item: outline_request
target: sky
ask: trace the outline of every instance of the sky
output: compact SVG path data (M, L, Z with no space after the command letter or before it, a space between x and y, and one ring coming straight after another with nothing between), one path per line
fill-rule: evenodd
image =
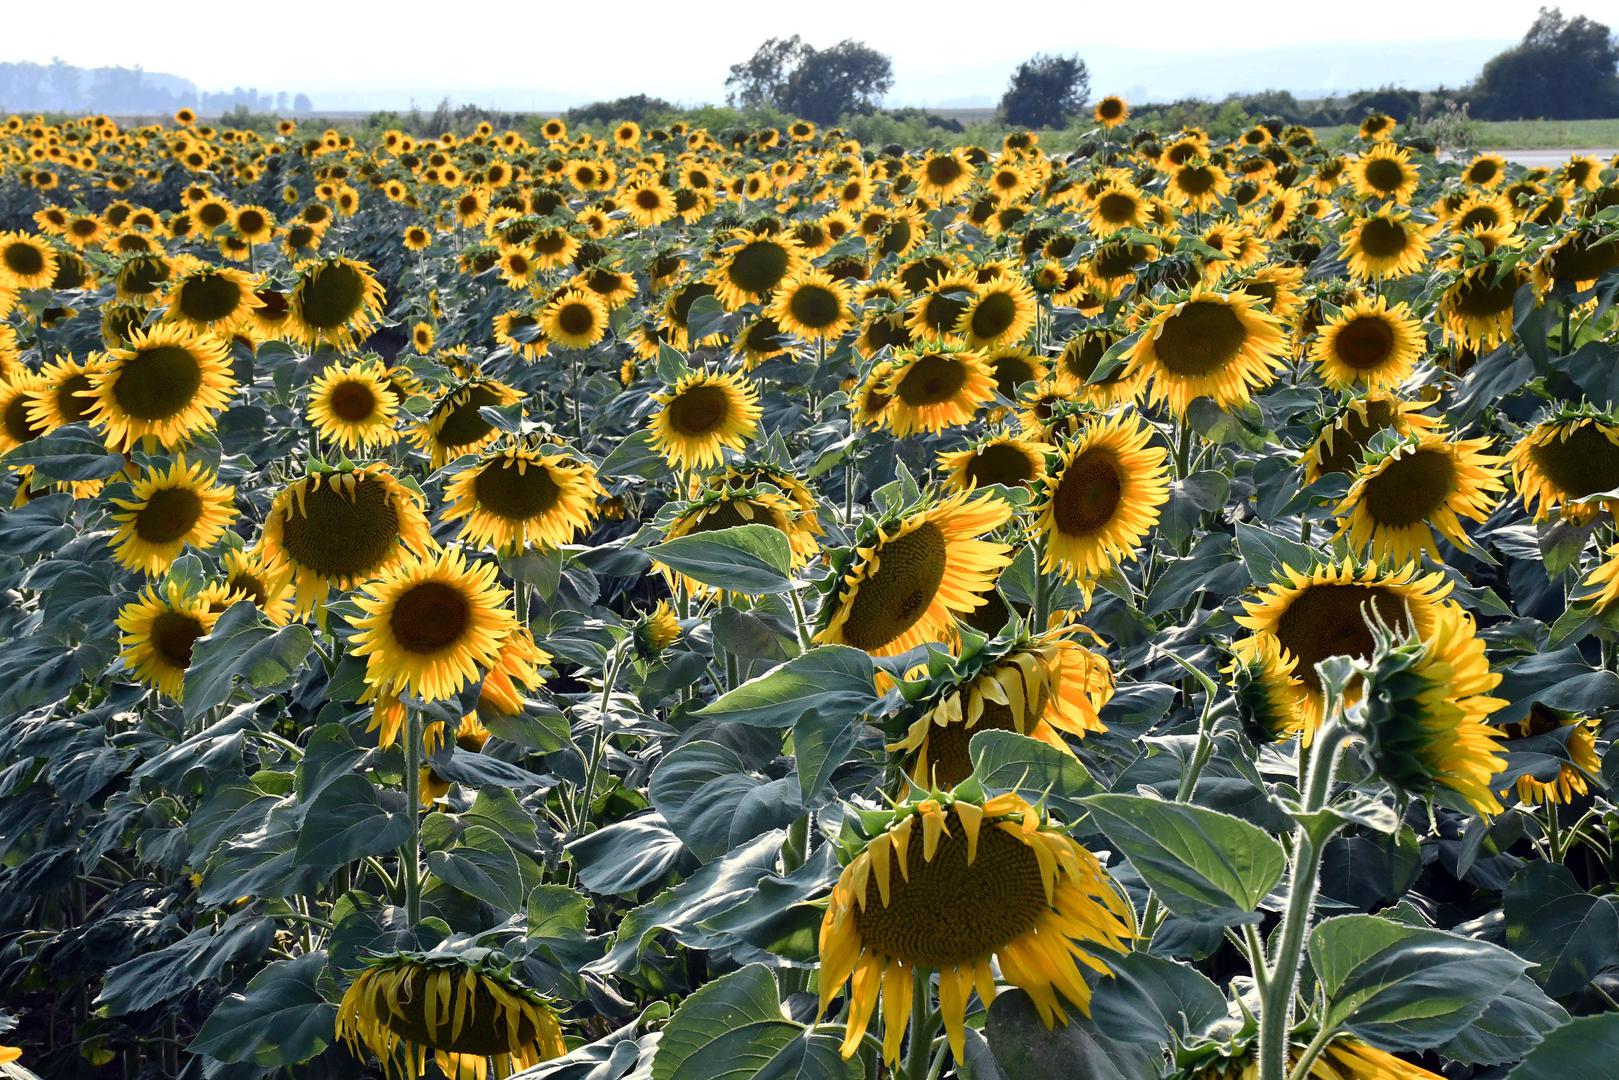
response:
M768 37L797 33L818 47L853 36L893 57L895 78L890 104L993 104L1015 64L1035 52L1078 52L1092 68L1094 93L1119 92L1160 100L1200 91L1206 96L1274 86L1301 91L1350 90L1388 82L1419 88L1465 81L1492 54L1523 36L1542 0L1363 0L1322 6L1326 17L1312 20L1300 0L1155 0L1151 3L966 3L960 0L850 4L857 17L837 24L825 4L676 4L663 0L623 0L586 4L520 0L350 2L283 0L274 5L224 4L210 10L207 35L154 11L131 19L127 0L76 0L70 34L62 33L61 12L50 4L17 4L7 12L0 60L46 62L54 55L79 66L134 65L187 77L206 91L242 86L309 94L319 108L375 108L379 99L430 106L443 97L508 108L553 108L639 92L685 104L722 101L726 71ZM1619 0L1565 0L1562 10L1619 26ZM268 39L244 53L210 44L241 39L236 31Z

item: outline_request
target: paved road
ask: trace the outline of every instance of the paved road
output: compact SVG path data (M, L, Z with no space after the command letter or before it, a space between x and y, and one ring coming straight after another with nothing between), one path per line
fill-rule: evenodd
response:
M1606 165L1619 151L1613 148L1573 148L1569 149L1500 149L1491 151L1506 157L1510 161L1529 167L1555 167L1564 163L1574 154L1590 155Z

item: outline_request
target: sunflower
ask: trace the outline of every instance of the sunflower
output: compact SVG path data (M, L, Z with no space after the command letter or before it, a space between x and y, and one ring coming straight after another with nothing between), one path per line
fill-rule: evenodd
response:
M276 228L276 221L273 213L263 206L255 205L238 206L234 214L233 225L238 235L249 244L256 245L266 243L273 239Z
M1131 411L1089 421L1062 449L1056 466L1047 473L1036 506L1036 527L1045 540L1043 571L1059 571L1069 578L1093 583L1122 561L1134 557L1168 499L1167 450L1150 445L1153 430Z
M1127 103L1122 97L1115 95L1107 95L1098 101L1093 111L1093 119L1105 129L1117 128L1128 120L1129 110Z
M1471 615L1455 603L1444 603L1435 610L1433 624L1420 633L1408 633L1367 673L1363 716L1371 760L1377 776L1403 795L1426 796L1443 789L1460 796L1482 817L1501 812L1502 807L1494 792L1493 777L1504 769L1506 759L1499 746L1506 732L1486 722L1489 715L1508 703L1488 695L1503 679L1491 670Z
M1619 489L1619 425L1600 417L1577 415L1565 418L1555 418L1536 425L1517 442L1507 456L1515 487L1538 522L1546 520L1561 507L1563 517L1584 524L1603 509L1614 510L1619 502L1613 499L1579 502L1589 496Z
M1038 485L1044 482L1046 475L1045 457L1051 447L1017 435L1003 433L978 442L964 450L938 453L939 466L945 472L947 484L958 492L967 492L977 487L997 484L1013 488Z
M431 467L437 469L461 456L477 452L500 437L501 431L481 414L484 407L498 408L512 404L524 396L521 391L496 379L474 378L448 391L435 404L425 420L412 429L411 438L416 445L428 451Z
M1373 214L1355 220L1343 235L1342 244L1350 277L1361 280L1382 280L1407 276L1421 270L1427 261L1433 227L1421 224L1411 219L1410 211L1386 205Z
M1287 345L1280 321L1264 310L1259 300L1244 292L1225 293L1199 285L1182 301L1159 305L1126 358L1130 376L1151 377L1149 396L1154 403L1165 403L1177 417L1184 417L1194 399L1207 396L1224 409L1247 402L1254 390L1267 385L1281 368Z
M903 436L918 433L932 433L970 422L979 409L993 400L995 385L980 354L974 351L950 349L896 351L881 390L889 401L884 413L886 422L896 435Z
M1520 264L1501 274L1492 262L1484 262L1461 271L1441 295L1437 310L1446 338L1483 352L1504 342L1512 335L1515 299L1518 290L1531 281L1528 273Z
M290 297L289 331L293 337L312 348L324 342L342 350L352 350L375 330L382 313L384 290L369 265L342 257L332 257L304 262L297 267L297 280Z
M459 1080L485 1080L492 1065L494 1077L505 1077L566 1053L559 1021L551 1003L504 971L484 949L441 949L430 953L402 952L367 960L367 966L346 991L337 1012L336 1034L357 1058L363 1045L379 1059L385 1078L411 1080L428 1075L427 1059L431 1054L439 1074Z
M419 494L403 486L384 465L374 464L340 471L316 473L292 482L275 497L265 521L259 544L265 564L288 576L295 588L297 613L304 614L319 608L330 588L346 590L367 579L384 574L405 558L405 546L422 553L433 547Z
M912 1009L916 970L935 970L939 977L939 1009L954 1058L963 1061L966 1005L974 989L987 1006L996 995L995 963L1007 981L1027 991L1048 1028L1067 1016L1057 994L1082 1011L1089 1012L1090 988L1080 968L1108 973L1097 953L1125 951L1133 934L1131 907L1095 857L1015 794L985 800L946 795L898 805L883 830L853 856L838 879L819 931L821 1013L848 982L850 996L842 1054L846 1059L857 1053L881 995L885 1061L897 1061Z
M1559 766L1556 775L1543 781L1528 771L1517 778L1514 785L1519 802L1529 805L1566 804L1589 793L1587 777L1600 777L1602 773L1601 759L1596 748L1597 721L1555 710L1535 701L1524 720L1504 725L1505 742L1502 748L1511 751L1514 741L1545 736L1561 730L1567 730L1565 747L1569 760Z
M164 256L156 254L138 254L123 260L114 277L115 294L120 302L145 306L153 306L173 279L176 265Z
M586 349L602 340L608 328L608 311L606 303L595 292L569 288L559 293L543 310L540 316L540 324L549 342L562 348Z
M225 589L232 594L238 594L256 605L271 623L277 626L286 625L291 619L293 612L291 584L285 568L278 569L271 566L257 549L232 548L225 553L222 559Z
M25 371L5 381L0 381L0 456L7 454L18 447L48 433L49 429L43 421L37 418L32 406L39 396L47 393L49 385L42 375Z
M709 485L694 499L680 506L664 532L664 540L751 524L767 525L781 532L789 541L792 568L802 567L819 549L813 518L784 493L748 482L748 478L732 470L717 482ZM684 582L687 592L698 595L711 591L711 586L677 573L660 562L653 562L672 587L678 581Z
M1391 307L1384 296L1373 300L1362 300L1329 317L1321 328L1310 355L1328 386L1346 390L1360 388L1373 393L1392 389L1410 376L1424 348L1426 337L1421 320L1414 316L1402 301Z
M118 526L110 543L116 561L124 567L154 576L166 570L187 546L203 549L213 546L235 518L234 487L218 486L215 474L198 463L187 464L183 457L176 459L167 470L149 469L133 482L130 499L113 498L111 502L120 509L111 515Z
M839 337L853 325L854 316L848 286L823 270L809 268L790 279L777 289L765 312L785 332L806 341L820 341Z
M1349 164L1349 175L1357 195L1364 199L1378 199L1401 203L1407 202L1418 186L1421 174L1412 162L1408 149L1380 141Z
M1484 522L1503 491L1501 459L1487 453L1489 439L1459 440L1432 433L1412 437L1388 454L1361 466L1348 493L1334 511L1339 524L1338 536L1347 535L1353 546L1370 549L1374 557L1395 562L1421 559L1425 553L1439 559L1434 529L1458 547L1468 548L1471 543L1461 526L1460 517Z
M728 311L734 311L748 303L760 301L784 282L800 275L805 265L804 255L799 245L790 236L743 232L737 238L735 244L721 253L707 280L715 287L715 295Z
M1044 381L1049 371L1046 361L1026 348L1008 348L988 351L985 356L985 363L996 386L996 395L1009 402L1015 402L1018 397L1018 388L1028 383L1040 383Z
M1302 1080L1445 1080L1440 1074L1418 1066L1352 1037L1335 1037L1313 1061ZM1215 1058L1203 1060L1173 1075L1174 1080L1253 1080L1258 1075L1257 1048L1251 1037L1247 1045L1222 1047ZM1306 1048L1302 1041L1296 1041L1290 1046L1287 1067L1291 1070L1296 1068ZM1258 1029L1251 1024L1248 1030L1256 1037Z
M1017 345L1027 336L1036 319L1037 301L1031 288L1020 278L1004 276L980 286L961 314L954 330L971 348L988 350Z
M387 370L381 361L373 358L348 364L334 363L322 371L312 384L306 415L318 436L351 451L389 445L399 438L395 426L399 404L388 388Z
M445 487L442 521L464 520L459 536L463 543L515 552L531 545L547 551L572 542L577 535L589 529L596 515L596 499L604 493L591 463L571 456L559 447L526 439L486 450L475 462L458 470Z
M898 655L919 644L952 638L954 616L982 606L996 576L1009 562L1008 545L979 538L1005 524L1013 514L1010 504L988 495L975 498L957 494L900 520L877 526L864 545L855 547L849 564L823 610L824 625L816 635L816 642L852 645L876 656Z
M88 372L91 402L87 419L102 431L108 448L127 453L144 438L150 437L166 449L174 449L215 426L217 414L227 406L236 389L226 343L215 335L198 333L180 324L159 324L145 330L133 329L125 345L108 349L104 366Z
M549 339L535 314L521 309L511 309L495 316L493 334L496 342L529 363L549 354Z
M1438 625L1439 610L1452 586L1442 572L1423 575L1414 563L1385 571L1376 563L1346 559L1341 563L1302 569L1284 565L1280 581L1259 590L1252 599L1242 601L1245 611L1234 620L1253 633L1232 643L1237 660L1258 666L1260 683L1282 717L1278 724L1286 734L1302 733L1308 742L1323 717L1322 685L1315 665L1328 657L1342 655L1365 661L1372 657L1376 643L1363 613L1370 609L1398 632L1410 628L1421 638ZM1354 699L1360 696L1359 686L1350 688Z
M217 617L202 598L188 595L178 583L170 582L160 589L150 586L136 599L120 608L116 623L122 634L120 639L121 655L124 665L140 683L154 687L175 701L182 700L184 675L190 662L195 641L210 632Z
M641 614L632 625L630 636L638 658L648 662L656 659L680 638L682 631L678 620L667 601L660 600L652 612Z
M1186 210L1201 213L1213 209L1230 188L1230 179L1222 168L1199 157L1195 157L1176 167L1170 172L1164 196L1174 205Z
M1087 733L1106 731L1098 712L1112 697L1115 679L1106 659L1075 640L1086 628L1073 623L1036 636L1020 630L1009 640L993 642L948 664L946 670L906 689L905 698L917 716L902 738L887 747L903 755L905 772L920 786L948 790L962 783L973 771L968 746L973 735L983 730L1007 730L1034 737L1068 754L1073 754L1064 736L1083 738Z
M177 276L162 299L168 310L167 318L199 332L213 331L225 337L251 320L254 309L263 305L256 295L259 282L242 271L225 267L202 265Z
M1140 371L1132 371L1129 364L1119 363L1105 378L1092 382L1097 367L1106 353L1123 339L1124 334L1106 326L1087 328L1066 341L1056 363L1059 387L1062 393L1077 402L1104 409L1138 400L1145 381Z
M1143 228L1151 221L1151 204L1140 190L1126 180L1113 180L1089 199L1089 223L1092 232L1101 238L1126 229Z
M962 343L957 330L976 299L980 287L975 275L965 271L939 273L920 290L910 304L907 325L916 340L929 344L941 345Z
M41 238L20 232L0 232L0 286L19 291L48 288L54 283L58 270L58 257L53 247Z
M1391 430L1402 436L1434 430L1442 426L1442 422L1419 411L1424 405L1389 397L1370 397L1350 400L1332 422L1324 426L1304 455L1305 482L1312 484L1328 473L1356 474L1361 464L1364 452L1374 435L1383 430Z
M446 548L435 555L405 557L369 583L353 597L361 615L347 618L357 632L352 639L352 654L366 658L365 681L379 693L398 695L407 693L428 701L452 698L468 683L477 682L499 657L503 641L517 626L507 606L511 594L497 583L494 563L467 563L458 551Z
M953 201L968 190L974 182L975 170L965 153L958 148L936 150L926 156L916 170L917 193L937 204L947 203Z
M103 370L107 364L102 358L93 355L84 359L65 357L44 366L38 374L44 385L30 395L27 407L28 420L46 433L70 424L88 421L91 407L91 373Z
M758 434L760 411L757 390L744 378L730 373L699 371L685 375L671 387L652 396L660 407L648 420L652 444L672 467L689 470L721 466L726 448L739 451Z

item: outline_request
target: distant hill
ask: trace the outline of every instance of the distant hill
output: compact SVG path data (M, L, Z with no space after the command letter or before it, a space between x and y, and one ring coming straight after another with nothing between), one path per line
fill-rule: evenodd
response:
M242 107L252 111L285 114L310 111L314 106L306 95L283 92L261 92L256 88L235 87L227 91L202 91L191 81L171 74L119 67L82 68L57 60L49 64L0 62L0 112L28 112L105 113L115 115L157 115L188 107L205 116L219 115Z

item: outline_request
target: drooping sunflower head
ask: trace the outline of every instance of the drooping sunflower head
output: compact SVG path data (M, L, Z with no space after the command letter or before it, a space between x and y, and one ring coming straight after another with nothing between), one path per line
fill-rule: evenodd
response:
M1453 792L1484 817L1501 811L1491 779L1504 768L1506 759L1499 746L1505 732L1486 722L1490 714L1508 703L1488 695L1502 680L1491 669L1471 615L1454 602L1438 605L1431 627L1421 634L1374 627L1378 641L1374 656L1365 675L1364 726L1376 775L1402 795L1427 796L1441 790Z
M1420 560L1424 554L1440 557L1434 531L1464 550L1472 544L1461 525L1461 518L1484 522L1503 493L1501 459L1488 453L1489 439L1461 440L1430 433L1410 437L1388 452L1362 464L1348 493L1335 510L1340 532L1359 550L1369 550L1373 558L1394 563Z
M952 1052L962 1059L967 1001L975 990L987 1007L996 995L995 963L1006 980L1028 992L1048 1027L1067 1017L1060 998L1088 1012L1091 988L1080 973L1080 966L1107 972L1101 954L1124 951L1133 932L1130 906L1096 858L1015 794L987 798L963 793L927 797L871 818L872 840L854 847L834 890L820 929L821 1011L850 983L844 1057L854 1056L881 996L884 1021L883 1054L890 1063L897 1060L907 1025L917 968L936 970L940 980L940 1010Z
M1019 435L1003 433L976 442L964 450L938 453L938 461L950 487L959 492L968 492L978 487L998 485L1014 488L1041 484L1046 477L1046 456L1052 448Z
M605 495L592 464L568 453L563 447L525 438L492 447L466 467L459 470L445 488L443 521L463 520L460 537L463 542L510 552L533 546L546 551L571 542L594 522L598 497Z
M1411 375L1425 345L1426 335L1421 322L1401 301L1390 306L1384 296L1372 300L1362 300L1329 317L1322 326L1311 354L1325 382L1336 389L1362 388L1373 393L1393 389Z
M1534 426L1513 447L1506 457L1515 487L1537 521L1545 521L1561 508L1562 516L1574 522L1587 522L1602 509L1611 509L1619 500L1582 501L1590 496L1619 489L1619 423L1586 407L1554 416Z
M335 363L323 370L311 386L307 417L319 436L350 451L386 446L397 440L396 421L400 402L388 390L387 370L380 360L370 359L347 364Z
M1083 422L1078 432L1061 447L1055 463L1049 467L1036 504L1036 528L1045 538L1043 569L1085 583L1094 582L1120 563L1135 557L1168 500L1168 450L1152 444L1152 429L1129 409L1109 417L1099 417Z
M115 560L122 566L151 576L163 573L188 546L206 550L218 541L235 517L234 488L219 485L214 474L199 463L187 464L182 456L165 469L149 469L133 482L130 497L111 499L118 510L111 515L118 527L110 541Z
M950 348L902 350L895 353L881 392L889 399L884 414L886 422L898 436L922 432L932 433L970 422L978 410L993 400L994 384L979 352Z
M352 350L375 330L383 308L385 291L369 265L341 256L303 262L297 269L297 281L290 296L289 333L310 348L325 342L341 350Z
M895 521L865 527L862 540L840 560L842 572L822 609L823 626L815 637L818 642L850 645L876 656L896 655L924 642L953 640L955 617L984 605L982 594L992 588L996 575L1009 563L1008 545L981 538L1008 522L1013 510L1006 502L988 495L971 498L958 494Z
M962 656L939 661L920 678L906 682L902 692L907 703L904 734L887 748L901 754L904 771L921 787L948 790L964 782L973 769L968 746L973 735L986 730L1012 731L1037 738L1065 753L1073 753L1064 736L1076 738L1106 730L1098 713L1111 698L1115 679L1106 659L1077 640L1089 631L1074 623L1035 635L1020 624L1008 635L987 640L964 634Z
M1235 620L1253 633L1232 643L1238 662L1256 667L1255 679L1269 698L1269 709L1282 715L1266 725L1290 735L1302 732L1308 741L1322 720L1322 684L1315 665L1333 655L1368 660L1377 645L1364 615L1374 610L1388 625L1425 634L1437 621L1436 611L1452 587L1441 573L1422 575L1414 564L1386 571L1376 563L1345 562L1306 568L1284 567L1281 580L1258 590L1253 599L1244 601L1245 613Z
M457 385L440 397L424 421L411 430L411 438L416 445L428 451L431 467L436 469L464 455L477 452L497 440L502 432L480 413L484 407L498 408L512 404L523 397L523 392L494 378L476 377Z
M405 546L422 553L433 547L419 494L401 484L384 465L375 464L351 469L314 473L291 483L277 495L266 518L260 543L266 563L289 576L296 590L296 610L302 615L320 606L330 588L345 590L390 570L405 557Z
M1279 319L1262 309L1260 301L1245 292L1220 292L1196 285L1184 301L1160 305L1127 357L1130 374L1150 378L1149 396L1183 418L1195 398L1208 396L1223 408L1248 402L1253 392L1274 380L1288 348Z
M175 449L214 426L218 414L228 404L236 389L226 342L211 334L200 334L182 325L161 323L144 330L132 330L126 344L108 349L103 366L87 373L90 382L88 420L101 430L109 449L127 452L148 436L167 449Z
M515 979L488 949L442 947L430 953L400 952L373 959L345 993L337 1013L337 1034L358 1057L362 1046L378 1058L385 1077L412 1080L426 1075L429 1055L442 1075L452 1077L483 1077L491 1063L497 1076L506 1076L567 1053L558 1018L552 1003Z
M154 687L175 701L182 699L185 672L191 661L194 642L211 630L217 615L202 598L187 594L179 584L170 582L160 589L149 586L137 599L121 607L116 621L121 634L120 645L123 662L139 682Z
M700 371L687 374L668 389L652 396L660 407L649 419L653 445L673 467L688 470L717 467L723 463L725 449L740 450L757 435L760 412L757 389L746 379L733 373Z
M409 555L366 585L354 600L361 614L349 619L357 632L352 640L352 653L366 658L366 683L378 693L398 695L408 692L425 700L453 698L466 684L475 682L498 660L504 640L517 628L508 606L510 593L497 583L494 563L468 563L457 550L446 549L424 557Z
M768 482L755 483L751 476L729 469L725 474L710 480L693 498L672 504L659 518L666 540L746 525L766 525L783 533L789 541L792 566L801 566L819 550L815 519L786 493ZM655 560L654 564L672 585L678 580L685 582L688 593L703 594L711 591L709 586L679 574Z

